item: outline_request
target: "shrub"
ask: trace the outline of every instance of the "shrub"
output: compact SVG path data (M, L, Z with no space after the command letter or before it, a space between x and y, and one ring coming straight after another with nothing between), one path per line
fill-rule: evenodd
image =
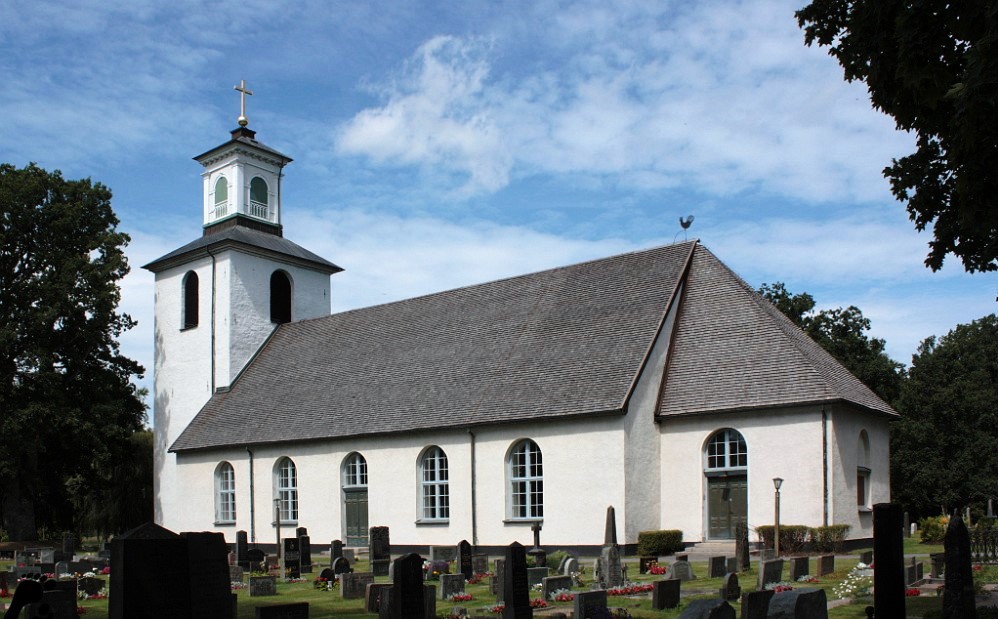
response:
M546 555L546 566L552 570L557 570L560 565L562 560L567 556L566 552L562 550L556 551Z
M684 549L683 538L683 534L681 530L656 530L654 531L643 531L638 533L638 546L637 551L639 555L646 556L657 556L670 554Z
M814 527L809 530L809 535L815 550L821 552L828 552L841 553L845 538L851 527L848 525L830 525L828 526Z
M789 554L796 553L802 550L809 537L809 527L802 525L786 525L780 524L780 546L781 552ZM757 534L761 537L766 548L774 548L774 527L771 525L764 525L755 528Z
M923 518L919 521L920 539L921 543L943 543L946 530L948 523L948 518L944 516Z

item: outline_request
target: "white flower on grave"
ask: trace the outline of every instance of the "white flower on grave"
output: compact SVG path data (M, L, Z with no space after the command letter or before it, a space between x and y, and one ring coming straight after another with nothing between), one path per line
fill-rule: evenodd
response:
M92 571L89 571L85 573L84 572L83 577L96 577L96 573Z

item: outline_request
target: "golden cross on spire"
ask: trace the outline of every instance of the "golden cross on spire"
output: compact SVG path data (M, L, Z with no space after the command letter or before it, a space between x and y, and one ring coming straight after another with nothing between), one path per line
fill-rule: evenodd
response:
M246 116L246 95L252 95L253 91L247 90L245 80L241 80L239 86L234 86L234 90L241 92L241 113L237 120L239 125L245 128L248 124L248 119Z

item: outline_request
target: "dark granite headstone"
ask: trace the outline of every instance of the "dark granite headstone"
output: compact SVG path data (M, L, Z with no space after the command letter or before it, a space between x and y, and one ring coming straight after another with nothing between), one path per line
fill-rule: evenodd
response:
M490 592L495 595L497 603L502 603L503 599L503 584L505 577L505 559L496 559L494 563L494 574L491 580L490 587Z
M737 619L735 610L727 601L718 599L700 599L690 601L679 616L679 619Z
M708 564L709 568L708 573L710 578L720 578L724 576L727 571L726 567L726 558L723 556L711 556L708 560Z
M334 581L337 579L337 575L335 573L332 568L328 567L322 569L319 574L319 578L324 579L327 581Z
M423 559L419 555L412 553L395 559L393 569L393 583L390 596L390 607L392 619L424 619L426 609L425 592L423 581ZM387 543L387 527L376 527L372 529L372 538L375 529L384 529L385 541Z
M619 587L623 584L624 580L621 564L619 547L615 545L606 545L602 548L600 560L602 576L601 584L606 588L614 588Z
M935 578L939 578L943 575L945 567L945 553L932 553L930 556L931 566L930 577Z
M719 592L719 598L727 600L739 600L741 595L741 589L739 585L739 581L736 573L732 572L725 575L722 582L722 586Z
M743 520L739 520L736 524L735 530L736 546L736 564L738 567L738 571L744 571L750 568L750 560L749 533L747 523Z
M266 555L263 550L257 548L247 549L246 556L247 560L249 563L251 571L260 571L262 565L266 558Z
M769 604L776 592L772 590L762 590L743 594L741 600L741 619L767 619L769 614Z
M88 596L100 594L101 591L105 589L105 579L94 577L81 577L78 582L78 589L82 591ZM4 587L0 586L0 590Z
M969 532L957 510L949 521L944 539L945 561L945 583L943 593L943 617L950 618L975 617L975 602ZM877 570L881 569L878 562Z
M252 597L277 595L276 580L276 576L250 576L249 581L249 596Z
M683 581L695 580L696 577L692 570L690 563L684 560L681 561L677 560L670 565L664 575L665 579L672 579L674 578Z
M582 591L574 593L573 608L573 619L600 619L607 616L607 595L605 590L596 590L594 591Z
M873 563L874 559L874 551L865 551L859 554L859 561L864 564L868 566Z
M759 577L757 589L761 590L765 589L766 585L770 583L776 583L782 581L783 565L783 559L774 559L760 562L759 571Z
M374 582L374 576L372 572L349 572L338 575L342 599L359 599L364 598L367 589L367 585Z
M309 619L309 604L305 602L265 606L257 606L255 609L255 619Z
M782 592L772 597L769 603L769 611L768 618L773 619L828 619L826 591L816 588L802 588Z
M532 588L542 583L543 579L548 576L549 571L547 567L527 567L527 579L528 587Z
M608 506L606 515L604 539L604 546L609 545L617 545L616 525L615 516L615 511L613 506Z
M905 593L903 559L902 508L898 504L881 503L873 506L874 544L874 599L875 617L905 617Z
M835 569L835 556L830 554L828 555L822 555L817 558L817 571L816 576L820 577L833 573Z
M679 604L680 596L681 580L675 578L652 582L652 610L660 610L674 608Z
M236 543L235 547L236 559L236 563L245 567L245 563L249 561L247 554L248 550L248 536L246 531L237 531L236 536Z
M75 554L75 535L71 532L64 532L62 540L62 552L67 561L72 560Z
M451 595L458 594L463 594L465 589L465 579L463 574L442 574L439 579L440 585L440 600L447 600Z
M333 562L331 568L336 576L344 573L348 573L352 571L349 561L344 557L337 557Z
M26 614L21 615L29 618L56 619L77 619L77 598L66 590L54 590L43 591L41 602L30 604L26 607Z
M380 605L379 599L384 593L390 589L392 585L388 583L369 583L366 588L365 595L365 608L368 613L378 613Z
M573 583L571 576L556 575L558 576L549 576L542 579L542 591L543 599L547 601L551 601L551 594L559 590L571 590Z
M284 578L289 579L297 579L301 577L301 565L300 544L298 538L285 538L283 541L283 570Z
M471 544L466 540L462 540L458 545L458 558L459 570L465 579L472 579L475 574L472 557L472 551Z
M423 588L424 591L423 596L424 603L423 612L423 616L427 619L432 619L436 617L436 586L427 584Z
M643 556L639 558L639 574L644 574L648 573L650 567L657 564L657 557L651 556Z
M906 587L910 587L918 582L917 569L916 565L906 564L904 568L904 580Z
M188 548L188 567L191 611L190 617L232 617L231 581L229 577L228 558L229 550L222 533L197 532L181 533L181 537L186 540Z
M797 582L801 577L810 575L809 568L809 559L806 557L793 557L789 559L790 563L790 581Z
M244 570L241 566L237 565L229 565L229 578L230 582L235 583L241 583L244 578Z
M343 556L343 542L337 539L332 541L330 545L330 565L335 559Z
M530 603L526 559L526 553L524 547L516 541L506 548L504 576L502 583L504 608L502 615L503 619L532 619L532 610Z
M488 555L486 554L476 553L471 556L473 574L479 575L488 573Z
M300 551L300 573L312 573L312 564L310 542L310 537L307 535L300 535L298 538Z
M389 565L391 562L391 551L389 535L389 527L385 526L370 527L369 534L369 557L372 571L377 576L387 576Z

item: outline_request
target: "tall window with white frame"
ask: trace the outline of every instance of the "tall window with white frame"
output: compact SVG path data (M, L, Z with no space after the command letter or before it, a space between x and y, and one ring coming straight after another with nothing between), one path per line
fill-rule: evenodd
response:
M870 447L868 435L866 430L861 430L859 437L857 451L857 506L860 511L871 510L871 498L870 479L871 475L870 462Z
M509 495L510 515L511 519L543 519L543 468L541 451L535 442L528 438L517 443L510 452L508 463Z
M298 495L296 466L290 458L284 457L278 462L275 473L275 492L279 505L281 523L288 522L292 523L298 521Z
M421 476L420 492L422 505L421 520L426 521L445 521L449 519L449 496L448 465L447 456L441 448L434 446L425 450L420 462Z
M236 519L236 506L234 469L230 463L222 461L217 467L215 474L216 504L216 524L227 524L234 523Z

